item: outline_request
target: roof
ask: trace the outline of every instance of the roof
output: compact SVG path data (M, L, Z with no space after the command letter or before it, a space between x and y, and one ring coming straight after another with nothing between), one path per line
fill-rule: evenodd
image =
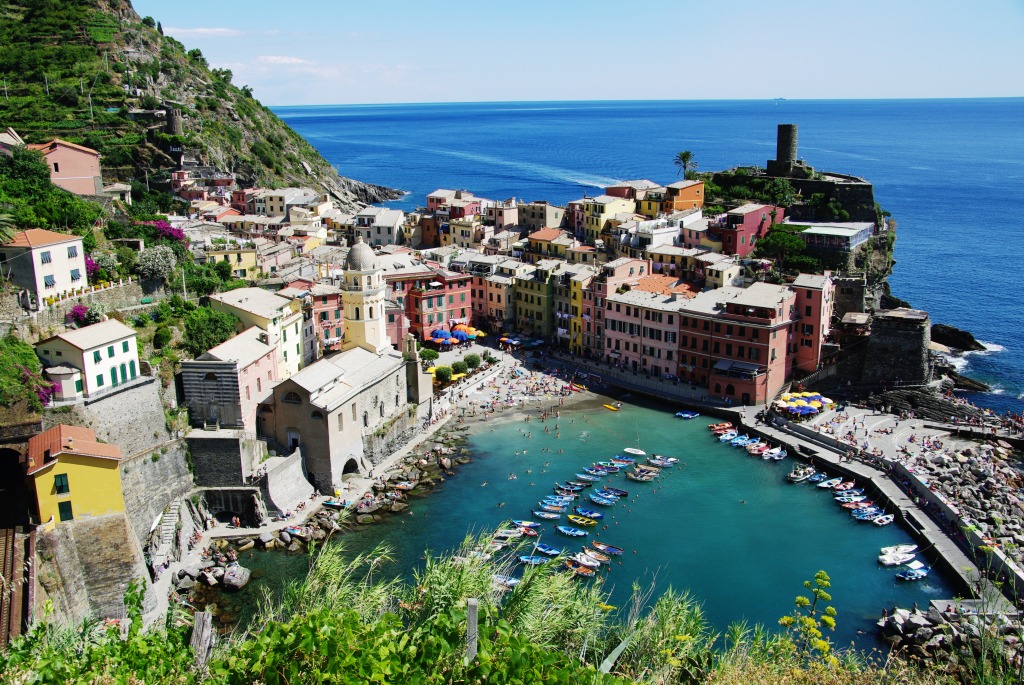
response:
M390 373L400 371L404 365L404 360L399 352L392 350L379 355L359 347L325 357L304 368L284 383L294 383L308 392L310 396L310 404L331 411L349 398L369 385Z
M372 248L359 236L349 251L345 261L344 267L345 271L355 271L359 272L375 270L380 268L379 262L377 256Z
M14 247L35 248L55 244L83 240L80 236L55 232L44 229L28 229L15 234L11 241L4 244L4 247Z
M865 232L872 232L875 226L869 222L862 222L861 226L821 225L815 225L799 233L800 236L811 235L821 235L851 238Z
M747 203L726 212L731 215L735 214L744 215L753 212L767 209L770 205L751 203Z
M550 241L560 237L565 233L561 229L555 228L544 228L528 235L528 240Z
M289 307L291 300L258 287L248 287L234 290L224 293L209 295L211 299L240 310L267 319L272 319L280 314L282 310Z
M686 256L697 256L705 251L694 248L687 248L680 246L666 244L664 245L653 245L648 247L646 251L648 255L661 255Z
M647 179L640 179L636 180L628 180L608 186L610 188L628 187L638 190L647 190L660 187L660 185Z
M650 274L640 278L631 290L664 294L677 293L691 299L701 290L695 285L683 279L663 274Z
M58 147L64 147L82 152L99 157L99 153L95 150L90 148L72 143L58 138L55 138L47 143L35 144L30 144L26 146L29 149L42 151L44 155L48 154L53 151Z
M264 334L262 330L254 326L212 348L202 355L198 356L195 361L209 361L236 362L241 370L275 349L267 343L260 340L260 336Z
M792 291L788 287L761 282L755 282L733 300L737 304L745 307L768 308L775 308L791 295Z
M625 304L663 311L679 311L686 302L686 298L681 298L675 294L667 294L633 289L622 293L611 294L606 298L607 302L612 302Z
M37 347L53 340L59 339L80 350L84 351L110 344L128 337L135 337L136 333L133 329L114 319L109 319L81 328L69 331L46 339L36 343Z
M792 284L795 287L807 288L820 290L825 288L830 279L829 275L821 275L800 273Z
M62 454L72 454L120 461L122 455L118 445L99 443L93 430L84 427L61 424L28 439L28 461L27 474L32 475L44 469Z

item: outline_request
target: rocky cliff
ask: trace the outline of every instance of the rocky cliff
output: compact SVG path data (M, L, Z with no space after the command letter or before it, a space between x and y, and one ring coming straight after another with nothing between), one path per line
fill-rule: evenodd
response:
M347 210L398 196L398 191L343 178L318 152L255 98L249 88L233 85L230 69L211 69L199 50L191 50L170 36L164 36L157 20L139 17L128 0L0 0L0 70L5 76L6 97L0 100L0 125L13 127L30 143L58 137L96 149L102 154L104 180L143 181L159 188L169 185L169 174L185 155L224 171L233 171L244 185L276 187L296 185L322 190Z

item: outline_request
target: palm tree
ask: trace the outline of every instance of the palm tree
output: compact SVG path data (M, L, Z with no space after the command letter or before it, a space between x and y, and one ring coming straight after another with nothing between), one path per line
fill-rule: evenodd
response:
M6 243L12 240L17 231L14 221L13 216L9 214L0 214L0 244Z
M682 173L685 178L688 171L696 169L698 165L694 158L693 152L688 150L677 153L674 160L674 164Z

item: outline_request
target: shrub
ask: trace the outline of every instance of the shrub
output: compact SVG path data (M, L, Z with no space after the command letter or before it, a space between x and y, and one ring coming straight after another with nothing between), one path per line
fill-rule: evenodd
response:
M420 350L419 354L420 358L426 361L436 361L439 357L439 353L435 350L425 348Z
M435 379L443 385L450 383L453 373L452 367L444 366L436 367L435 374Z
M451 367L454 374L464 374L468 372L468 366L466 362L461 360L454 362Z
M145 327L150 321L149 317L144 311L134 318L133 323L138 328Z
M481 357L476 354L470 354L463 358L469 370L473 370L477 369L481 364Z
M177 262L173 251L170 247L159 245L148 249L140 255L136 265L136 270L141 277L147 279L164 279L174 268Z
M159 325L155 331L153 339L153 345L155 349L161 349L171 341L172 335L170 328L166 325Z

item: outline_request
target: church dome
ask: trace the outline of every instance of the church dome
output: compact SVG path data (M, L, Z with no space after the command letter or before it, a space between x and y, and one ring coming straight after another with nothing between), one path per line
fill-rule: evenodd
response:
M350 249L345 262L345 271L368 271L378 269L377 257L373 249L363 241L361 235Z

